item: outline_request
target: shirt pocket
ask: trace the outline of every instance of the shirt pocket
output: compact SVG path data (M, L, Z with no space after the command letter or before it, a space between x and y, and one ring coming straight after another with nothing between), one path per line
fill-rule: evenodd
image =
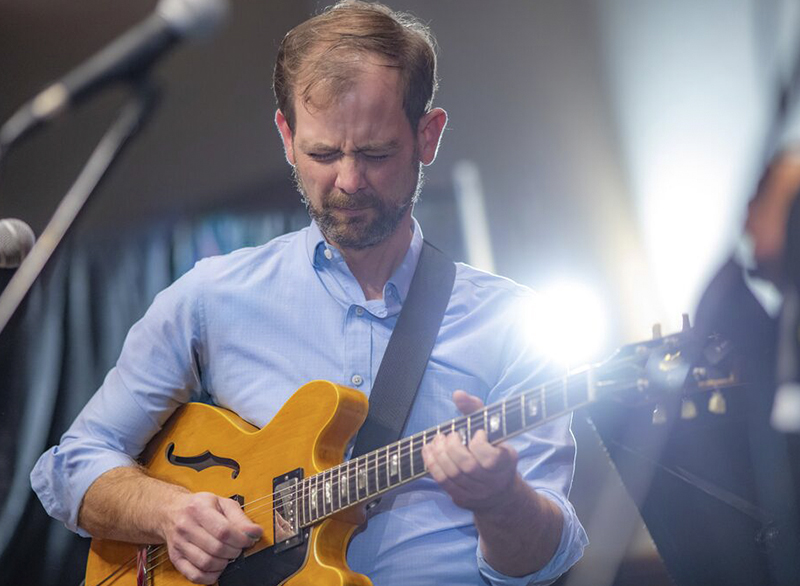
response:
M476 377L461 373L447 372L429 368L425 373L421 383L404 432L405 436L437 426L461 415L453 403L452 396L454 391L461 390L485 400L489 389Z

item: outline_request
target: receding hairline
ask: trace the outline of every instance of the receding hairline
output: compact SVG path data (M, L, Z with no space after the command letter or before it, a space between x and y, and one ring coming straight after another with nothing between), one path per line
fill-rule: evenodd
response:
M353 0L343 0L288 32L280 46L273 78L276 97L291 127L294 121L294 107L303 103L316 86L323 85L331 98L349 90L352 76L364 59L376 59L379 63L388 67L397 67L401 74L403 106L412 128L430 108L438 85L436 70L436 40L427 26L411 14L392 10L382 4Z

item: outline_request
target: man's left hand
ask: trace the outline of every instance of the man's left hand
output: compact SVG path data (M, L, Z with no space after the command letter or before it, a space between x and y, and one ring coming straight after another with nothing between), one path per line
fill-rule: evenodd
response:
M506 497L512 494L516 475L517 453L507 442L494 446L489 443L484 430L479 430L473 436L468 446L463 445L459 433L441 434L423 448L422 454L428 472L451 497L456 505L474 512L483 512L507 503ZM454 402L459 410L465 415L483 407L483 402L478 398L463 391L456 391L453 395Z

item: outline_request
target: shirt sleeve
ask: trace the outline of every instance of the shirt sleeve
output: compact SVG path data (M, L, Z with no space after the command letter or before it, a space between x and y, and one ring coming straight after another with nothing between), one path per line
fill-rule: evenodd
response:
M573 478L576 448L571 429L571 413L531 429L509 440L519 455L518 471L524 480L541 495L553 501L562 512L563 526L559 544L551 560L537 572L521 577L513 577L502 574L490 566L483 557L479 543L477 547L478 567L483 577L493 586L544 585L552 583L580 559L588 542L588 537L568 498ZM515 394L535 389L565 374L545 359L532 343L525 314L536 301L536 297L527 289L515 299L504 318L508 325L507 344L503 350L504 366L496 385L489 394L487 402L493 403Z
M42 455L31 472L31 485L48 513L65 524L67 528L84 536L89 535L78 527L78 513L85 492L98 477L112 468L135 465L135 459L177 406L188 401L200 385L198 359L202 346L198 315L198 280L197 267L157 296L143 318L132 327L127 336L118 362L107 375L103 383L56 445Z

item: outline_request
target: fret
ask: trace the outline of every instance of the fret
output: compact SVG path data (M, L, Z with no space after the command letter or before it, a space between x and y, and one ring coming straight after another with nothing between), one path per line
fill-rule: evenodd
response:
M310 504L311 522L317 521L317 507L318 505L317 500L316 477L312 476L309 480L310 480L309 492L310 498Z
M503 437L507 436L508 435L507 431L506 416L506 402L504 399L501 404L502 421Z
M523 428L527 427L526 418L526 397L527 393L522 393L520 396L520 405L521 423L521 427Z
M488 422L488 407L486 407L482 410L483 418L483 428L486 434L488 440L489 429Z
M422 449L425 444L425 431L421 434L421 438L418 449L414 447L413 438L412 439L411 459L412 463L412 474L415 475L426 471L424 460L422 454Z
M523 399L524 395L522 396L515 396L507 400L510 404L506 410L506 427L507 435L513 434L523 429L524 428Z
M566 405L564 402L564 394L567 382L566 377L561 384L562 389L554 388L549 392L545 392L544 401L545 404L544 409L544 417L546 418L555 416L566 410Z
M381 451L380 449L375 452L374 459L374 476L375 482L373 488L372 494L380 493L385 486L382 481L385 477L385 462L381 458Z
M301 504L300 509L302 516L302 521L299 525L305 525L309 522L308 503L306 484L307 484L307 479L303 479L300 483L300 494Z
M546 385L542 389L540 396L541 407L541 411L542 419L546 419L547 415L547 405L546 398L548 393Z
M390 486L401 479L401 473L399 461L399 442L398 445L398 450L390 454L389 471L389 484Z
M348 505L359 501L357 483L357 462L350 460L348 463Z
M341 480L341 466L336 467L331 469L332 511L337 511L342 508L341 494L340 490Z
M376 451L372 458L372 463L370 463L369 453L365 459L365 466L366 484L365 495L368 497L373 495L378 491L377 484L377 473L378 465L377 458L378 454Z
M333 509L332 494L332 474L327 470L323 475L323 514L326 515L330 513Z
M340 508L344 508L346 502L348 506L350 503L348 487L348 481L347 464L344 464L339 470L339 500ZM345 468L344 473L342 472L342 468Z
M456 431L456 420L452 420L450 426L451 428L450 433L455 433Z
M471 442L472 438L471 425L471 415L469 415L466 420L467 422L467 443Z
M398 444L399 475L398 482L404 482L414 476L413 469L413 458L412 454L413 442L413 437L402 439Z
M415 473L414 472L414 436L409 437L409 456L410 468L411 476L413 477Z
M383 468L385 475L386 481L382 488L385 489L391 486L391 461L390 446L386 446L385 451L385 464Z
M367 496L368 492L366 462L367 458L358 458L357 465L357 500L361 500Z
M467 444L467 436L464 428L459 425L461 424L455 421L449 426L454 429L450 433L458 434L458 441L460 441L462 446Z
M502 418L501 413L497 411L497 407L495 406L492 413L488 417L488 421L487 438L490 443L492 443L501 438L503 434L502 427Z

